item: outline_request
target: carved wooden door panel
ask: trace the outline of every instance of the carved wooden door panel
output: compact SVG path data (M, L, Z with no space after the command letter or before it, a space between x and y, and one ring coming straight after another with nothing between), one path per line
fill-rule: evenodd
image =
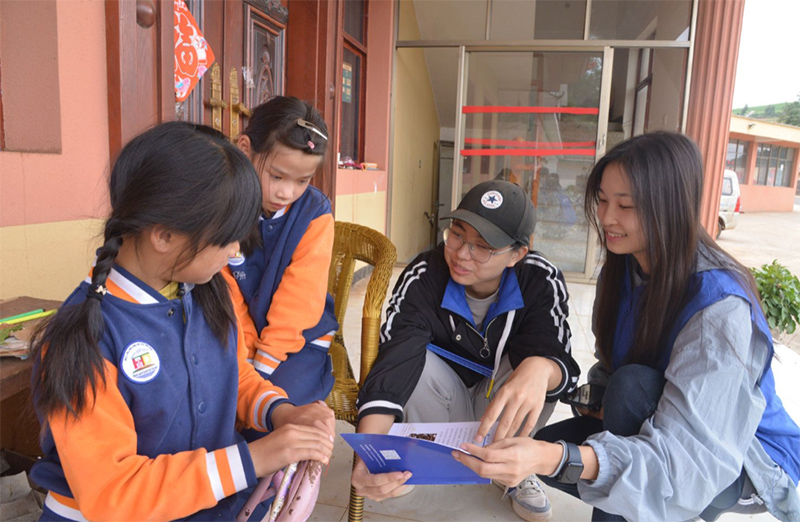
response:
M234 141L246 125L250 109L274 96L285 93L285 62L287 7L277 0L187 0L187 5L198 22L204 35L216 58L215 62L206 73L199 85L186 101L176 105L176 118L204 123L221 131Z

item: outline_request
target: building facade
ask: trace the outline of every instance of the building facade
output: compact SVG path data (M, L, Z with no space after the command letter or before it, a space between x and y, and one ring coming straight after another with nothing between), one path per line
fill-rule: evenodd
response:
M800 170L800 127L767 122L740 116L733 116L731 120L730 133L725 168L737 172L741 194L741 211L746 212L792 212L798 189L798 174Z
M441 230L437 214L457 203L463 193L480 181L499 177L521 183L538 207L540 220L533 243L575 280L591 280L597 255L579 197L590 165L618 140L657 128L684 131L698 141L708 164L703 217L714 228L728 128L743 0L536 0L511 2L486 0L185 0L185 4L216 58L186 100L175 103L175 2L171 0L2 0L0 12L0 299L23 295L61 299L83 278L100 240L102 217L107 213L105 180L113 157L130 137L159 121L182 119L214 126L233 138L246 126L248 110L274 94L292 95L313 102L329 123L331 152L313 182L332 198L336 219L364 224L386 233L398 247L398 260L405 261L436 242Z

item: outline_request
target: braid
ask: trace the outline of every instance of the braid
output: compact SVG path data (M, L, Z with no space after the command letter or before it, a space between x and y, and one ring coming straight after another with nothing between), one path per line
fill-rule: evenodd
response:
M92 275L92 288L94 289L105 285L108 277L113 266L122 244L122 238L119 236L112 236L107 238L105 243L98 252L97 258Z
M91 399L95 399L99 383L105 384L105 363L99 347L99 342L105 327L101 311L101 303L106 291L105 285L122 243L122 238L116 235L109 237L99 251L92 277L92 283L83 302L63 308L50 322L43 325L35 332L31 344L35 363L33 378L37 392L35 400L37 408L48 414L64 409L76 417L89 406L89 397L86 392L87 384L91 389Z

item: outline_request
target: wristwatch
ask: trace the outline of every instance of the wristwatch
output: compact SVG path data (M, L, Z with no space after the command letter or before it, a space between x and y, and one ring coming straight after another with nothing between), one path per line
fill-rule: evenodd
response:
M561 444L564 450L564 455L559 466L551 477L554 477L558 482L566 484L575 484L580 480L580 476L584 468L579 448L576 444L566 442L562 440L555 442Z

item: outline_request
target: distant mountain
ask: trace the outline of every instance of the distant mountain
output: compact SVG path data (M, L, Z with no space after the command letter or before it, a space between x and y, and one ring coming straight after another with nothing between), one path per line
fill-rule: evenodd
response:
M774 123L779 122L781 114L783 113L784 109L788 102L751 107L746 105L740 108L735 108L731 111L733 115L742 116L755 119L759 119Z

